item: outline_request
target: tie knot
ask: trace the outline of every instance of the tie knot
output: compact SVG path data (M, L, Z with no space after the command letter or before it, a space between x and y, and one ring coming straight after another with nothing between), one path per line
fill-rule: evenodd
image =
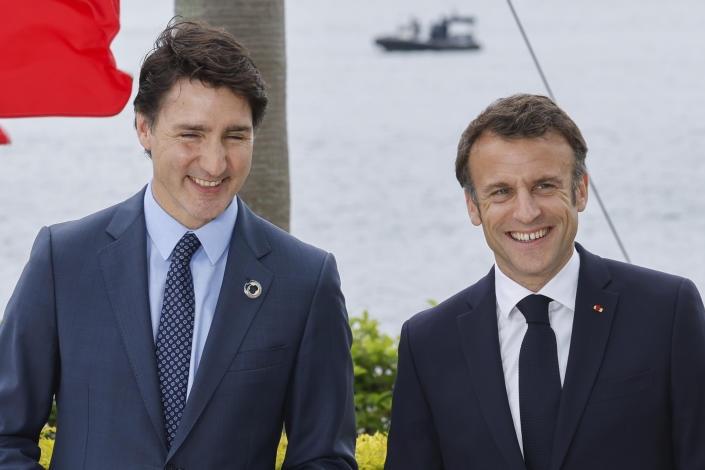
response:
M527 323L542 323L549 324L548 311L548 305L552 299L543 295L532 294L525 297L517 304L517 307L521 313L525 316Z
M200 241L195 234L191 232L187 232L179 241L172 252L172 263L188 264L196 250L198 249L201 244Z

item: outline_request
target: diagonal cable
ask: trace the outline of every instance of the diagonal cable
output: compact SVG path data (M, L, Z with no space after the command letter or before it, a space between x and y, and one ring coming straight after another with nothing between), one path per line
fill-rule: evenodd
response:
M551 100L557 102L535 54L518 15L515 10L511 0L506 0L527 47L537 70ZM593 178L588 179L591 190L597 199L598 203L612 233L621 251L624 258L627 262L631 263L630 258L612 221L610 216L600 196Z

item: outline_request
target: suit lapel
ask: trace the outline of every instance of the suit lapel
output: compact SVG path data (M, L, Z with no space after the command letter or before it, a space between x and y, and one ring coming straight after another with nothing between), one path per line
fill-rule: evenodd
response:
M559 469L566 455L588 401L592 389L602 362L618 300L618 294L604 289L610 280L609 274L601 258L591 254L576 243L581 262L569 356L554 440L552 469Z
M467 295L476 305L471 307L470 311L457 317L462 347L478 402L494 440L506 461L508 469L525 469L523 458L520 450L509 407L501 360L497 326L495 289L494 284L494 269L486 277L479 281Z
M106 231L116 240L100 251L98 255L109 300L139 389L149 416L157 434L166 448L164 429L148 299L148 289L146 247L146 229L143 211L144 190L120 205Z
M199 367L176 435L167 459L171 458L184 441L203 411L239 349L249 327L265 299L274 277L272 272L258 260L271 251L266 236L258 224L263 223L238 199L238 215L228 254L226 266L212 325L209 331ZM259 281L263 294L253 300L244 294L244 284L251 280Z

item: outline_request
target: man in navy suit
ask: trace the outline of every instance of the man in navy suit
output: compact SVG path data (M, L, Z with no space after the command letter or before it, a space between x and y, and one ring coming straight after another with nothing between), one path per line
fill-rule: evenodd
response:
M126 201L85 218L42 229L7 308L0 331L0 469L37 469L40 452L36 442L56 397L58 417L52 468L58 470L99 469L272 469L283 427L289 439L284 469L356 469L351 336L334 256L300 241L253 214L237 196L250 171L255 130L267 104L264 83L246 51L230 35L201 24L178 21L166 29L143 64L135 103L137 136L153 162L153 178L144 190Z
M470 124L460 139L455 172L464 191L471 222L481 227L497 262L486 277L437 306L410 318L402 328L386 469L400 470L467 469L552 470L705 469L705 311L696 287L686 279L598 257L574 242L579 214L587 204L588 180L584 160L588 149L575 123L547 97L519 94L493 103Z

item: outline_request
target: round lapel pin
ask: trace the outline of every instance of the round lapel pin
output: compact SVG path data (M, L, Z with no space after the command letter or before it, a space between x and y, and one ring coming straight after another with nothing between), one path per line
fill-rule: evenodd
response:
M262 286L258 281L254 280L249 280L251 281L246 282L244 286L244 292L247 297L251 299L254 299L259 297L262 291Z

